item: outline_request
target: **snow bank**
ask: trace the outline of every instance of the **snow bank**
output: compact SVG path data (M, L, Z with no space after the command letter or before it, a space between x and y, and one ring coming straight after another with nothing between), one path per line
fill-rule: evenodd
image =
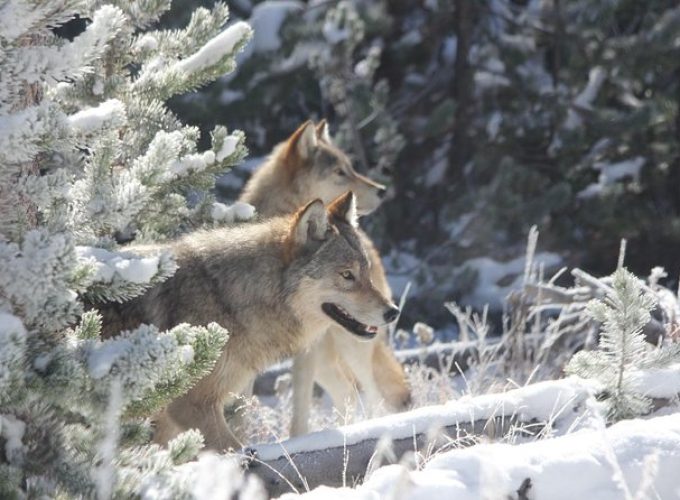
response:
M628 379L633 389L637 392L651 398L669 399L676 398L680 393L680 363L676 363L666 367L661 368L642 370L636 371L628 374Z
M459 267L458 272L466 270L474 271L478 277L475 288L466 294L462 302L481 309L488 304L491 310L501 309L504 298L511 292L521 287L525 263L525 255L507 262L499 262L487 257L481 257L467 260ZM535 263L542 263L547 269L559 266L563 260L559 255L547 252L537 253L534 259ZM507 279L514 276L515 278L510 284ZM504 285L499 285L502 282L508 283Z
M256 446L258 457L262 460L274 460L287 454L291 455L305 451L349 446L368 439L386 439L394 440L411 438L416 434L427 433L435 429L458 424L487 420L498 417L515 417L522 421L554 421L556 427L564 428L572 424L573 408L583 404L594 394L595 388L591 383L574 377L566 379L538 383L504 393L462 398L444 405L421 408L407 412L387 416L335 429L329 429L289 439L280 443Z
M145 257L140 257L124 252L117 253L108 251L104 249L92 247L80 246L76 248L76 252L80 260L89 262L95 269L94 281L110 283L116 276L123 280L138 284L144 284L149 282L159 271L159 256Z
M489 498L516 498L517 492L524 484L526 497L535 499L570 500L576 498L606 500L618 500L622 498L680 498L680 480L676 472L680 469L680 414L651 419L621 422L607 429L586 429L564 436L520 445L484 444L443 453L431 460L420 471L409 471L401 465L391 465L376 470L364 484L356 489L336 489L321 487L301 497L311 500L316 499L399 498L403 500L414 500L438 498L454 498L458 500ZM299 495L288 494L281 497L291 499Z

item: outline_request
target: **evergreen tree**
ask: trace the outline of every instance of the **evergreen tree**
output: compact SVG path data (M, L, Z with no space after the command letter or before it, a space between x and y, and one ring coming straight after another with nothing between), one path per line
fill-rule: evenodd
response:
M641 370L661 368L669 364L680 360L680 344L653 346L647 343L642 330L650 321L650 313L655 305L655 297L643 289L642 282L623 267L613 274L612 287L608 290L604 300L592 300L588 306L588 311L592 318L602 324L598 351L580 351L573 356L566 368L567 373L598 380L603 386L609 421L635 417L647 413L651 407L651 401L645 394L638 380Z
M165 333L145 325L104 342L99 339L101 317L93 310L84 311L84 303L128 300L172 275L176 267L171 254L142 258L119 250L119 242L134 239L145 241L172 237L192 227L218 224L213 215L224 211L209 194L216 175L245 157L244 134L215 127L210 150L197 151L198 129L184 125L163 104L172 96L192 90L235 68L234 57L252 35L248 24L240 22L223 29L229 13L223 4L195 11L185 29L143 31L170 7L167 0L112 2L61 0L30 2L11 0L0 6L0 49L3 69L0 81L0 497L70 497L128 498L139 495L152 484L162 484L168 497L182 496L190 479L173 475L173 466L194 457L203 441L198 432L184 433L163 450L149 443L150 433L148 417L209 372L228 338L227 332L214 323L202 328L182 324ZM58 38L51 29L76 15L89 20L86 30L71 41Z

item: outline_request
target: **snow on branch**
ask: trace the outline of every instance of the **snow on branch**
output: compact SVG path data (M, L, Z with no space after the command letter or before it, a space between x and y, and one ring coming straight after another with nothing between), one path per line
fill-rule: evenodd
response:
M235 59L236 53L242 49L252 36L252 30L246 22L237 22L213 38L200 49L189 57L176 61L162 55L153 58L144 65L139 77L132 86L133 91L154 93L158 99L163 100L196 88L234 70L236 66Z
M91 71L93 61L102 56L110 41L124 26L125 18L121 10L106 4L96 11L86 31L72 41L60 46L54 45L30 45L15 47L7 52L3 65L3 73L0 77L0 102L11 102L17 94L23 82L31 83L41 81L55 82L78 77Z
M193 13L186 28L177 30L161 30L146 32L137 39L133 47L139 53L148 52L150 56L157 49L161 53L167 56L180 58L185 57L195 52L212 38L214 33L218 33L228 20L229 12L228 6L222 2L216 2L211 10L199 6Z
M23 0L6 0L0 4L0 17L3 21L0 25L0 39L7 43L11 43L29 31L36 31L47 26L55 26L72 18L82 4L81 0L53 0L49 2L27 2Z
M571 109L569 107L567 118L564 124L565 129L569 130L573 130L581 126L584 123L579 113L592 111L592 104L596 99L607 76L606 70L600 66L596 66L589 71L588 82L581 92L574 98Z
M21 243L7 242L0 235L0 304L4 310L10 309L20 315L22 321L28 330L41 327L53 331L63 328L75 320L80 309L74 289L75 282L72 268L78 263L69 236L62 234L50 235L45 229L27 231Z
M23 364L25 359L26 339L27 333L22 321L17 317L11 314L4 312L0 312L0 346L3 346L0 350L0 405L8 403L7 399L21 382L22 374L24 368Z
M99 338L78 339L75 331L67 331L67 342L33 360L33 367L41 376L46 390L41 399L41 404L47 404L58 412L65 410L71 415L90 416L100 414L109 395L109 389L112 383L120 383L123 390L122 405L126 419L135 416L147 417L187 390L210 371L221 353L228 336L224 329L213 323L200 328L183 324L161 334L154 326L143 325L133 331L123 332L120 336L102 342ZM89 430L99 434L100 429L94 425Z
M94 395L94 399L84 397L78 411L84 414L95 411L98 404L108 396L108 389L112 382L120 382L123 393L124 417L149 416L174 398L184 393L194 384L210 372L221 353L228 336L227 331L215 323L211 323L204 327L181 324L165 332L160 332L155 326L143 325L131 331L126 331L115 337L103 341L98 337L80 340L75 338L76 332L70 333L70 342L56 353L37 365L36 369L50 374L50 396L58 405L77 396ZM64 385L66 378L70 383Z
M218 63L224 58L233 54L239 44L248 39L252 36L252 28L245 22L241 21L232 25L207 43L194 54L176 63L175 68L183 72L191 74L204 70Z
M166 253L161 253L151 256L137 256L127 252L113 252L100 248L79 246L75 249L81 263L91 269L90 281L87 285L86 297L90 300L97 302L102 301L113 301L122 302L142 293L151 286L163 281L174 274L177 267L171 256Z
M214 202L210 213L215 221L228 223L249 221L254 217L256 212L255 207L247 203L241 202L237 202L228 206L219 202Z
M52 103L46 102L37 106L33 106L11 114L0 116L0 160L6 165L7 171L10 165L30 161L47 146L57 149L66 144L69 137L68 123L63 112Z
M86 134L91 134L95 133L103 128L117 128L123 126L126 121L125 105L118 99L110 99L94 107L84 109L68 117L69 124L81 133Z

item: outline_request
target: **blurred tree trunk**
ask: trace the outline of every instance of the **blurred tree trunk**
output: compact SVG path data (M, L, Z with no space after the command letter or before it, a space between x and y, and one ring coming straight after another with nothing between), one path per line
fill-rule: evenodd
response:
M435 187L431 206L433 234L439 234L443 229L441 223L441 211L451 197L451 193L455 185L459 184L463 174L463 167L470 157L472 150L469 131L473 107L473 71L470 65L469 58L473 35L475 0L455 0L454 7L454 28L457 39L453 78L450 83L449 94L454 100L456 105L453 128L453 143L449 153L447 170L445 174L444 181Z
M454 26L457 37L457 48L454 66L454 78L451 83L451 94L456 103L456 108L454 120L454 143L450 153L447 174L447 180L451 181L460 178L464 166L472 152L469 130L472 116L474 92L473 85L473 70L470 65L469 56L472 43L475 4L474 0L455 0Z
M675 200L675 205L676 211L680 212L680 182L676 182L680 178L680 66L678 66L675 71L676 81L675 102L676 106L675 130L677 150L675 162L675 167L673 170L674 174L670 177L676 181L669 184L674 186L674 193L671 193L670 198Z
M676 124L675 122L676 130L676 140L678 143L679 155L678 159L680 163L680 65L676 70Z

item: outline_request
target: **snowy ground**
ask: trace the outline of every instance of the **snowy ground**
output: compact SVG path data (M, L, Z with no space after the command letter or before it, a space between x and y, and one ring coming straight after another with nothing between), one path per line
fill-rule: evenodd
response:
M205 454L196 462L182 466L200 487L200 498L224 498L224 492L241 490L241 498L267 498L266 488L275 497L331 500L338 499L420 499L445 498L466 499L680 499L680 407L677 402L680 391L680 364L662 371L643 373L639 376L658 403L656 411L644 418L624 421L607 427L602 416L598 384L576 378L546 381L495 394L458 396L444 404L418 408L405 413L364 420L340 427L328 404L318 404L315 423L329 428L305 436L254 447L256 454L249 467L254 474L243 477L238 471L239 461L234 458ZM274 404L268 408L269 414L259 418L273 420L279 418Z
M680 413L648 420L623 421L608 428L586 429L560 437L524 444L480 444L473 447L441 453L419 469L411 470L402 465L392 465L379 468L360 486L354 489L320 487L299 497L308 500L399 498L405 500L448 498L459 500L529 498L559 500L586 499L615 500L631 498L650 498L669 499L680 498L680 480L677 474L680 469ZM282 498L296 499L299 495L289 494Z

